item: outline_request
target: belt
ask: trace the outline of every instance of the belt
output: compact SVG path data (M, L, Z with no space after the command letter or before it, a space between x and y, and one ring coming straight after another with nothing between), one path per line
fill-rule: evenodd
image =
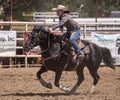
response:
M80 30L80 28L76 29L70 32L72 33L78 30Z

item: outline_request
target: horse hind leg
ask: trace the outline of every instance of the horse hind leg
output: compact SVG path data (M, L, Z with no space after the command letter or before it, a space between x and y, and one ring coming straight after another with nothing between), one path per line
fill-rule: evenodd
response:
M39 71L38 71L36 75L37 75L37 77L42 85L47 88L53 89L52 88L52 84L50 83L45 82L43 78L41 76L42 73L47 72L47 70L43 65Z
M71 90L70 93L71 95L75 93L76 93L77 90L81 83L83 82L84 78L83 70L84 66L79 66L76 70L77 75L78 77L78 81L77 82Z
M90 93L91 95L94 91L95 87L98 82L100 78L97 72L97 70L93 69L89 69L89 71L94 80L91 87Z

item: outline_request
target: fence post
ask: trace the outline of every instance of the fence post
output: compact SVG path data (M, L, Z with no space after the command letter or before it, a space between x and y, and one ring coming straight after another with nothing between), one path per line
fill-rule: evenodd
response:
M84 31L83 33L85 33L83 35L85 40L86 38L86 24L84 24L84 29L83 27Z
M25 55L25 67L26 69L28 64L27 63L27 55ZM25 27L25 32L29 31L28 30L28 24L26 22Z
M27 55L25 55L25 67L26 69L28 64L27 63Z
M25 26L25 30L27 33L28 29L28 24L26 22Z
M10 68L12 68L12 57L8 58L10 59L9 64L10 64Z

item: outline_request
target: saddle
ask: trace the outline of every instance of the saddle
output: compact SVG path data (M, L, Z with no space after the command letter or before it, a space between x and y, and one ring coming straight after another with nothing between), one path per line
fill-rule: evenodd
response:
M87 46L79 39L78 38L77 42L79 46L83 52L84 54L88 54L90 51L90 50L89 46ZM76 55L77 54L74 48L73 49L72 45L70 49L73 51L73 55ZM65 44L69 43L69 39L65 38L64 40Z
M79 54L77 54L75 49L71 46L70 47L70 53L66 52L68 50L63 49L62 52L63 53L66 55L70 55L67 57L69 58L67 59L72 58L72 61L76 63L78 64L76 65L78 65L80 61L79 62L78 55ZM89 46L87 46L79 39L78 38L77 42L84 54L85 55L89 53L90 51L90 50ZM66 47L68 47L67 43L68 44L70 44L71 45L69 41L70 40L66 38L65 40L64 38L64 40ZM83 57L82 61L84 59ZM68 49L69 48L67 48L67 49Z
M79 46L83 52L84 54L88 54L90 51L90 50L89 46L87 46L79 39L78 38L77 42ZM76 50L74 49L73 47L74 51Z

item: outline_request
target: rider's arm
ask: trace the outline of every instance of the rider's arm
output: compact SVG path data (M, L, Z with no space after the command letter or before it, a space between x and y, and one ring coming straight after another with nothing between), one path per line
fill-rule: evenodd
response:
M54 26L52 29L54 30L58 28L63 28L63 27L68 20L68 18L66 14L64 14L58 25Z

